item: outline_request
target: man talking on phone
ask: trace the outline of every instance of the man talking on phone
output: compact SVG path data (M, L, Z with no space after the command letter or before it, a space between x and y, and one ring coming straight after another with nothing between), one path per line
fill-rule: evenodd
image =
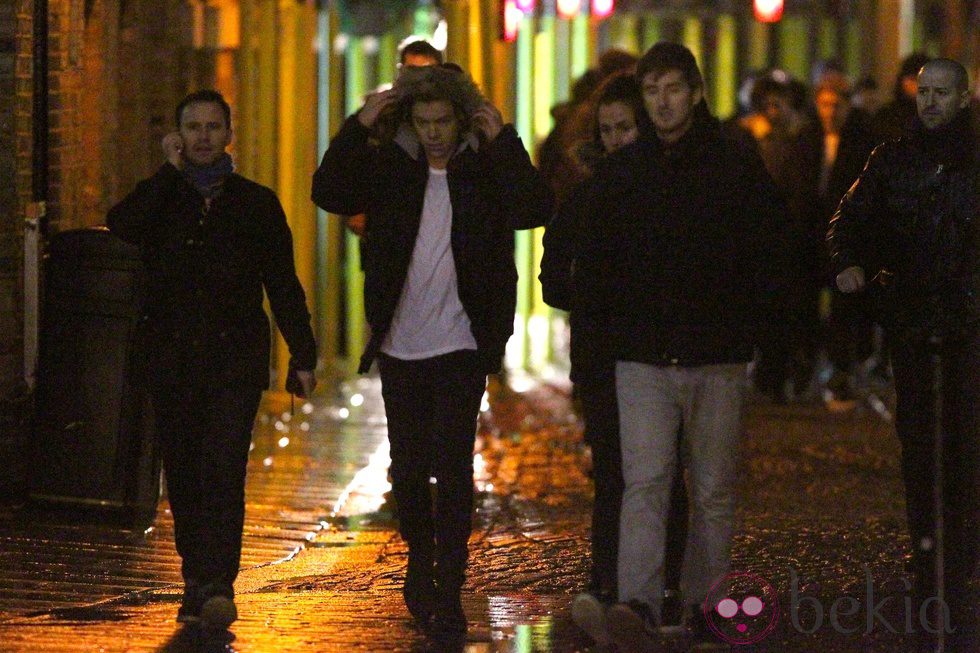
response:
M288 389L306 398L315 388L316 349L303 289L295 273L291 232L275 192L235 173L227 148L232 136L229 105L218 92L203 89L188 96L176 108L176 130L162 140L166 162L109 212L107 222L114 234L141 247L147 282L145 315L140 326L139 356L151 394L185 589L176 621L222 630L237 619L233 585L239 569L244 515L245 474L253 424L263 390L269 383L270 325L263 307L263 288L291 355Z

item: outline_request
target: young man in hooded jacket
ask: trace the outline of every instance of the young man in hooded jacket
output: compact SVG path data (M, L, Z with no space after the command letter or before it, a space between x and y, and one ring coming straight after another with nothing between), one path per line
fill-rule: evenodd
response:
M419 625L441 636L463 636L467 625L459 597L465 574L473 503L472 460L476 421L488 374L498 370L513 326L517 285L513 230L545 225L552 211L552 194L536 171L513 126L503 124L499 112L485 100L465 73L439 66L403 69L393 88L370 96L361 110L349 118L334 137L313 179L313 202L329 212L344 214L367 213L367 227L364 242L365 308L372 335L361 360L360 373L367 372L375 358L379 363L392 458L391 473L401 535L410 549L403 594L408 609ZM429 478L436 478L437 495L433 512Z

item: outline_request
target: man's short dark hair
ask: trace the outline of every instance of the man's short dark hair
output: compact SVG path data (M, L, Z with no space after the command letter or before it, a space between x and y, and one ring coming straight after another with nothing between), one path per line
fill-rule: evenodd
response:
M902 60L898 76L899 81L903 77L915 77L923 66L932 59L928 55L920 52L914 52Z
M409 42L402 46L399 52L399 63L404 64L407 57L411 55L422 56L432 58L436 64L443 64L443 53L426 40L418 39Z
M693 89L698 88L703 88L703 80L695 58L689 49L682 45L670 42L659 42L645 52L636 64L636 78L642 84L644 78L652 72L659 76L669 71L674 70L680 71L689 87Z
M937 67L953 74L956 91L959 93L969 90L969 77L966 69L960 62L946 58L937 58L927 62L923 67Z
M185 108L191 104L198 103L213 103L218 104L221 108L225 119L226 127L231 129L231 110L229 105L220 93L214 90L208 89L203 89L194 92L185 97L177 106L175 113L175 123L178 129L180 128L182 114Z
M757 80L752 89L751 96L751 106L754 111L759 112L764 111L767 99L771 96L775 96L783 98L792 104L792 94L788 84L785 82L768 75Z

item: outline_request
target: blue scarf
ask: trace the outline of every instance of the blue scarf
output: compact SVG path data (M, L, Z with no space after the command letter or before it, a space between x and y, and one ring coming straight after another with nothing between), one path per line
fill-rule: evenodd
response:
M212 164L204 166L197 166L188 162L184 170L184 174L194 187L207 199L213 198L219 192L224 181L234 170L232 159L228 153L223 153L221 157Z

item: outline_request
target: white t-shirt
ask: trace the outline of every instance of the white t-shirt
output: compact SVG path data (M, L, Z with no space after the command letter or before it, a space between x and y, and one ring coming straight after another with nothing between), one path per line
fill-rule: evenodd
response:
M451 245L452 208L447 180L446 171L430 168L425 194L419 231L415 243L405 283L390 327L381 348L383 353L399 359L414 360L433 357L463 349L477 350L477 345L470 328L470 321L459 298L456 271Z

